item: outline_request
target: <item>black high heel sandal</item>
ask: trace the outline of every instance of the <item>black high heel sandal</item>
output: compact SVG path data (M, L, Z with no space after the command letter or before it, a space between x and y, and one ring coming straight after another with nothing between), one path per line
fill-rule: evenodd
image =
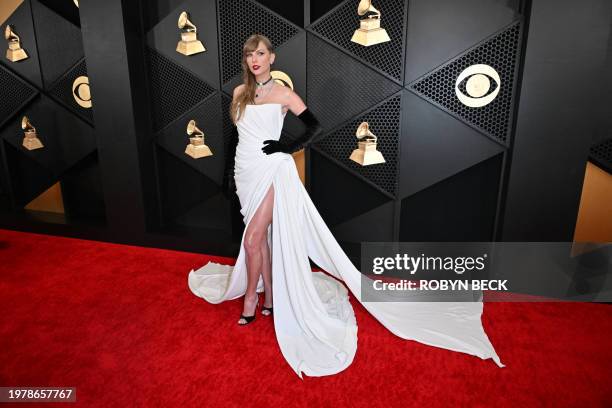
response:
M273 314L273 307L266 307L262 305L261 312L261 314L265 316L269 316ZM265 312L270 312L268 313L263 313Z
M250 316L246 316L242 314L241 315L239 320L240 322L240 319L243 319L247 322L245 323L236 323L240 326L243 326L248 324L255 320L256 316L256 312L259 304L259 298L258 298L255 309L254 314Z

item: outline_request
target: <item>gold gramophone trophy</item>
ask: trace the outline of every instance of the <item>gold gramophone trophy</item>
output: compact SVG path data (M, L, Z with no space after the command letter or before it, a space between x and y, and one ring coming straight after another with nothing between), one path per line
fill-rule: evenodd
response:
M376 150L377 142L377 137L370 132L368 122L362 122L356 130L356 136L359 140L357 149L353 150L350 159L363 166L374 164L382 163L386 162L380 151Z
M358 14L361 16L369 11L374 13L360 20L360 28L356 29L350 41L366 46L368 46L384 42L391 41L385 29L380 27L380 18L381 14L380 11L373 7L370 0L360 0L358 7Z
M187 127L187 133L190 137L190 142L186 148L185 153L195 159L199 158L213 155L209 147L205 144L204 139L204 134L197 126L195 120L190 120Z
M21 48L20 38L12 29L10 25L7 25L5 29L5 38L8 42L8 48L6 52L6 57L10 62L15 62L29 58L27 54L23 48Z
M178 21L178 26L181 30L181 39L177 45L176 51L187 56L190 55L206 51L206 50L201 41L197 40L197 28L189 19L189 14L184 10L180 15Z
M38 149L44 147L40 140L37 136L36 130L33 126L29 121L29 119L25 116L23 116L21 126L24 131L24 138L22 144L25 148L29 150L33 150Z

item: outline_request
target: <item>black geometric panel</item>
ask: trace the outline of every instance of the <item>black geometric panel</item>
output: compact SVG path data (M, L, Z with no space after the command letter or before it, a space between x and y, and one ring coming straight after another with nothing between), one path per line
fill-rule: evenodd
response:
M17 116L13 117L2 130L0 136L24 155L30 158L49 170L58 178L67 169L97 148L92 127L46 96L40 95ZM39 149L29 150L22 146L24 135L21 124L23 114L28 117L44 147Z
M310 0L310 22L314 22L344 1L345 0Z
M29 100L37 94L36 90L14 75L1 65L0 67L0 88L2 91L2 96L0 99L0 127L19 109Z
M333 233L337 240L349 242L378 241L394 241L393 231L394 225L395 201L388 201L382 205L365 212L333 227Z
M215 0L187 0L171 12L150 31L147 36L147 42L149 46L182 67L188 70L213 87L218 89L220 81L219 76L217 28ZM187 56L176 51L177 44L180 39L180 30L177 25L178 17L184 11L188 11L190 20L197 26L197 37L205 47L205 51Z
M75 25L55 12L43 5L38 0L31 0L32 8L37 39L40 62L42 71L43 81L47 89L63 74L79 60L84 57L81 32L79 28Z
M287 6L287 2L276 0L257 0L260 4L279 14L284 18L290 21L294 24L303 28L304 24L304 7L302 6L302 2L295 2L289 3L291 6Z
M4 65L38 87L42 89L42 81L35 34L32 17L32 14L29 1L24 1L18 6L10 17L0 26L3 35L5 27L10 24L20 38L21 45L27 54L29 58L16 62L12 62L4 57L6 45L6 41L2 41L3 46L0 57L0 63Z
M308 62L307 71L308 93L308 104L323 126L327 130L366 110L399 91L401 87L386 77L309 32L307 39L307 48Z
M159 145L219 185L222 181L225 158L225 141L221 105L221 95L217 94L208 98L165 128L158 134L157 139ZM205 142L209 147L213 155L197 159L193 158L185 153L185 149L190 140L186 132L187 123L192 119L196 121L198 126L203 132Z
M310 29L331 41L359 58L375 67L400 83L403 81L403 56L405 31L404 27L406 19L406 0L379 0L375 2L375 6L381 13L381 27L387 31L390 41L368 46L364 46L351 41L354 31L360 27L359 20L364 17L358 15L357 10L358 2L347 0L309 27Z
M605 170L610 173L612 173L612 137L593 146L590 150L590 157L594 162L600 166Z
M20 150L4 140L0 140L4 145L10 177L10 182L16 205L22 208L57 182L57 175L47 168L43 166L37 161L23 154Z
M317 149L312 149L311 154L310 194L318 210L327 224L334 232L337 225L343 225L360 216L393 201L389 196L371 183L361 177L357 177L336 161L323 154Z
M229 152L232 151L231 145L236 143L238 141L233 139L235 136L235 126L232 121L229 115L229 111L232 100L233 99L223 93L221 96L221 117L223 129L224 151L224 169L225 167L225 162L229 160L232 161L235 159L232 157L228 157Z
M395 196L397 183L397 170L399 150L400 124L401 100L401 94L398 94L379 106L352 120L322 139L318 140L315 145L328 155L341 163L352 172L368 180L392 196ZM384 163L362 166L349 159L352 151L357 148L357 139L354 133L362 121L368 122L370 130L377 138L377 150L381 152L386 162Z
M72 87L75 79L80 76L87 76L87 71L85 59L84 58L80 61L61 78L51 86L50 95L61 102L89 123L93 125L93 106L90 108L85 108L78 105L73 95Z
M105 217L105 207L100 170L97 151L93 151L73 166L67 170L61 179L61 184L62 194L65 212L71 219L78 218L96 219L103 220Z
M159 147L156 150L158 166L158 175L162 204L163 222L168 226L176 223L177 218L219 195L219 188L212 179L205 177L187 162ZM206 219L214 219L219 217L219 211L229 210L227 205L217 205L207 212L197 212L200 217ZM227 219L227 216L221 216L221 219Z
M399 241L407 241L442 242L489 241L493 239L493 234L502 159L503 155L499 154L465 170L428 188L402 200L401 205L401 213Z
M479 44L482 40L516 20L520 12L520 3L527 3L522 0L410 0L409 5L407 24L407 37L404 82L408 84L447 61L449 57L458 55L475 44Z
M76 26L80 27L80 22L79 9L73 1L44 0L37 0L42 4L46 6L52 10L57 14L69 21Z
M186 112L215 92L215 89L188 71L153 49L147 47L147 59L150 77L151 97L151 105L155 130L161 129Z
M402 135L400 161L401 173L398 196L402 198L412 195L434 184L439 182L504 151L506 147L479 132L438 108L410 91L406 90L403 95L402 104Z
M219 34L221 53L222 79L223 84L242 72L241 62L242 58L242 48L245 40L253 33L261 33L268 37L275 48L279 46L298 33L301 29L282 17L251 0L236 0L230 1L218 0L219 18Z
M520 52L521 22L516 21L509 26L485 41L410 84L410 89L422 97L488 136L508 146L508 139L515 86L515 73ZM465 69L473 64L487 64L494 68L499 74L501 81L499 94L492 102L482 107L475 108L466 106L460 102L455 93L455 82L460 73Z

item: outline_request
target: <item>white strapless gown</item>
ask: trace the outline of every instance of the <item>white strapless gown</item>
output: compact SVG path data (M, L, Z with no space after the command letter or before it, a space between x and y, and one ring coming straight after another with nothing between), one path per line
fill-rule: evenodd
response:
M483 302L361 302L361 275L339 245L315 207L300 179L292 155L280 152L267 155L261 150L265 139L280 139L285 115L281 104L269 103L258 105L247 105L243 116L237 124L239 136L235 160L235 182L246 227L272 183L275 191L272 223L268 229L268 242L271 249L275 333L283 356L297 375L320 376L335 374L347 368L353 361L357 347L357 325L346 287L337 280L343 281L351 292L376 319L397 336L429 345L477 356L483 359L492 358L498 366L504 367L483 328L481 321ZM189 273L188 284L193 294L215 304L245 295L247 283L246 254L242 242L235 266L211 262ZM311 272L309 257L320 267L338 280L320 272ZM263 281L261 277L256 291L263 292Z

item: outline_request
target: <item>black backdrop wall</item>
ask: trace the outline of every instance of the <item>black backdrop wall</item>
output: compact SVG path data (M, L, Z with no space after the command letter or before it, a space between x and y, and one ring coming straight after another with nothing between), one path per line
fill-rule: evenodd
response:
M236 256L243 226L237 197L225 197L220 189L231 125L227 112L233 88L241 81L240 55L242 42L254 31L267 35L277 48L276 68L289 74L295 89L324 125L325 133L306 154L307 188L334 235L348 252L357 257L361 241L572 241L587 160L612 170L611 95L611 6L607 0L568 1L538 0L379 0L373 2L392 41L367 47L349 41L358 24L357 1L156 0L87 2L24 0L3 25L12 24L30 58L17 62L0 58L0 183L0 227ZM500 76L499 92L492 102L478 109L465 106L455 95L455 81L464 69L475 64L489 64ZM348 159L356 145L355 130L362 121L368 122L386 162L364 167ZM179 35L177 20L181 11L188 11L207 52L186 56L175 51ZM196 160L185 154L185 126L191 118L201 125L214 156ZM64 214L24 209L26 205L59 181L64 205ZM45 147L34 151L23 148L22 116L29 117ZM73 83L80 76L87 76L94 106L86 109L75 102ZM288 113L282 138L293 138L302 130L298 120Z

